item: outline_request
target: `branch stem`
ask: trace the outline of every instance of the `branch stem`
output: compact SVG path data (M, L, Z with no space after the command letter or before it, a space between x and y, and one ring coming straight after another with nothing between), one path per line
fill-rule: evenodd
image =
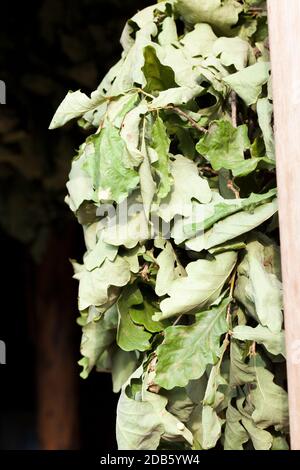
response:
M235 128L237 127L237 94L233 91L232 91L230 96L231 110L232 123Z
M193 127L202 133L207 133L208 131L207 129L199 125L198 124L197 122L181 109L178 107L172 105L168 105L165 109L169 109L174 111L175 112L179 115L185 118L191 125Z

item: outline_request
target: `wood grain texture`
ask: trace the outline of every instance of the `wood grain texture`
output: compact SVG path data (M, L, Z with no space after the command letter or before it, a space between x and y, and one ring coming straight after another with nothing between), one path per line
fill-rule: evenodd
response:
M277 172L279 196L279 211L282 263L284 291L286 340L290 418L291 444L293 450L300 450L300 0L268 0L268 6L273 88L276 144Z
M72 269L67 254L70 253L74 238L72 229L66 224L64 233L59 235L54 233L49 239L45 255L41 263L37 268L36 299L37 367L38 436L41 450L74 450L79 448L78 383L78 368L76 364L76 358L74 334L76 328L74 318L77 310L75 290L77 286L72 279Z

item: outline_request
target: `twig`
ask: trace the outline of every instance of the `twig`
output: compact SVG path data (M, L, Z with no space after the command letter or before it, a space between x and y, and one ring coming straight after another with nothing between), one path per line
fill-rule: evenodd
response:
M199 167L200 172L206 172L211 173L211 174L216 176L217 174L218 176L218 172L207 166L202 166L204 167Z
M254 340L249 349L249 353L250 357L255 356L256 354L256 343Z
M251 13L262 13L267 12L267 9L260 7L252 7L247 10Z
M176 326L179 322L183 316L183 314L181 314L181 316L180 314L174 322L172 326Z
M158 384L152 383L153 384L149 384L148 389L148 391L155 394L159 394L161 388Z
M149 274L149 267L147 263L146 262L140 271L139 274L142 278L145 281L149 281L148 272Z
M173 105L168 105L164 107L153 108L149 109L150 112L157 111L161 109L173 110L175 112L186 119L191 125L193 127L198 130L198 131L203 133L207 133L208 131L207 129L201 126L199 126L197 122L181 109ZM136 88L137 91L152 99L156 98L152 95L144 91L144 90L140 88Z
M156 369L157 359L157 355L155 354L151 361L150 361L147 372L148 372L148 378L150 378L150 382L147 385L147 390L150 392L157 394L159 393L161 387L157 384L155 382ZM151 378L150 376L151 374Z
M232 299L234 290L235 285L236 271L236 269L235 269L232 275L230 282L230 290L229 295Z
M230 289L229 296L231 299L231 300L227 307L226 314L227 312L226 319L228 325L231 317L231 306L233 295L235 285L236 273L236 269L235 269L232 275L230 282Z
M191 125L193 127L199 131L200 132L204 133L208 133L207 129L201 126L199 126L197 122L186 113L184 111L177 107L172 105L167 105L169 106L154 108L150 108L149 111L152 112L156 112L159 110L170 110L175 112L179 115L185 118Z
M152 99L156 98L153 96L155 95L150 95L152 94L146 92L141 88L136 88L137 91Z
M175 106L169 105L163 109L167 109L172 110L175 112L186 119L191 125L193 127L198 130L198 131L203 133L207 133L208 131L207 129L201 126L199 126L197 122L189 116L189 115L179 108Z
M222 346L224 348L224 352L223 355L224 355L226 351L228 346L230 343L230 338L229 340L231 333L231 331L228 331L224 339ZM221 362L219 367L220 369L221 364Z
M235 285L236 275L236 270L235 268L230 281L230 289L229 296L231 299L227 307L226 312L226 321L229 327L231 326L231 307L233 299L233 294ZM231 332L230 328L226 334L224 341L225 348L227 348L227 347L230 342L230 338L232 335L232 330Z
M230 98L231 106L231 111L232 123L235 128L237 127L237 96L235 92L233 91L232 90Z
M228 180L227 184L227 188L231 190L234 194L236 199L239 199L240 197L239 191L235 188L233 180Z

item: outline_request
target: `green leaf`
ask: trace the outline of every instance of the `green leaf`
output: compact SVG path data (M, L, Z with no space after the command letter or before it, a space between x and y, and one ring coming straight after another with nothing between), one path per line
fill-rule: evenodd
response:
M195 146L189 128L185 127L177 126L175 130L176 134L176 136L178 139L178 147L181 153L187 157L192 160L195 158L196 154Z
M231 243L230 241L215 247L208 249L209 253L215 256L215 255L228 251L237 251L242 250L246 248L246 244L242 241L242 238L236 238L238 239L234 239Z
M237 70L241 70L246 67L248 59L249 49L249 43L243 40L238 37L232 38L221 37L216 40L213 46L213 52L216 56L220 58L221 63L225 66L229 66L234 65Z
M160 92L157 97L153 99L152 104L152 108L163 108L169 105L174 105L176 106L185 104L192 100L198 96L203 92L204 88L200 86L194 86L193 88L186 86L180 86L182 87L172 88Z
M115 201L119 203L126 198L131 191L139 184L139 177L137 171L133 168L137 164L131 161L125 143L121 137L118 130L107 121L106 127L93 137L94 151L89 157L84 168L92 178L96 196L99 201Z
M262 367L257 367L255 372L256 372L257 385L255 389L251 389L250 394L250 399L255 409L252 414L252 419L259 429L264 429L274 425L276 430L281 431L287 430L289 421L288 410L288 399L287 392L278 385L274 383L274 375L266 369Z
M113 355L112 362L112 369L113 393L119 393L122 387L127 381L132 374L137 368L138 358L136 352L126 352L121 349L117 348Z
M117 318L117 311L115 306L113 306L97 321L92 321L88 323L82 328L81 353L83 357L78 363L84 367L80 375L83 378L87 378L89 374L107 348L112 344L116 336Z
M188 264L186 268L187 275L174 280L170 285L167 292L170 297L163 300L160 304L161 313L157 313L153 318L158 321L172 316L199 311L209 306L218 298L227 279L235 266L237 259L237 254L234 252L228 252L217 255L213 260L202 259Z
M145 62L142 69L147 83L144 89L147 93L152 93L156 91L162 91L171 88L177 87L177 83L175 81L175 76L174 72L171 67L162 64L159 60L157 56L155 48L152 46L148 46L144 48L144 56Z
M243 261L238 268L238 275L234 295L238 302L244 306L246 310L246 314L258 321L258 317L256 313L255 305L253 301L252 285L250 280L246 274L246 271L243 271L243 276L239 270L244 266L248 266Z
M173 179L170 173L169 153L170 141L164 123L160 117L158 116L155 121L152 128L152 146L156 153L157 153L158 159L153 165L159 177L159 183L157 193L157 197L161 199L165 198L169 193L171 189Z
M173 441L180 441L184 440L191 445L193 444L193 437L191 433L185 426L185 425L169 412L166 408L168 402L167 398L160 395L154 393L146 392L145 395L146 400L152 403L155 414L156 413L161 417L161 421L164 428L164 432L161 439L172 442Z
M250 312L254 310L255 317L259 320L262 325L268 327L271 332L276 333L280 333L283 319L282 314L283 303L282 296L282 285L276 274L272 265L273 261L273 257L268 252L268 256L263 244L257 241L252 241L247 246L247 254L244 260L240 265L238 270L239 276L237 287L237 297L246 307ZM247 285L245 292L247 297L241 292L241 287Z
M221 349L220 359L217 364L213 366L210 372L207 387L203 401L202 420L202 438L200 438L200 442L203 449L209 449L215 447L221 435L221 430L224 420L219 417L217 411L223 404L225 396L219 389L220 386L227 386L227 381L221 376L220 369L224 354L226 350L226 345L224 342Z
M143 255L145 252L145 247L143 246L138 245L134 248L123 252L123 257L128 263L130 267L131 272L135 274L139 272L140 268L139 261L139 256Z
M127 164L126 159L127 153L125 150L123 157L126 167L138 166L144 159L144 155L140 140L140 130L142 127L148 108L144 100L143 99L140 103L127 113L121 123L120 135L125 144L128 151L128 155L129 159Z
M197 220L192 224L188 224L184 225L184 232L187 238L190 238L196 235L197 231L205 231L211 228L217 222L231 215L241 211L253 210L256 207L264 203L269 201L276 196L277 192L275 188L264 194L256 194L252 193L248 198L242 199L227 199L217 198L204 209L201 215L203 214L201 222L197 224Z
M234 30L237 35L242 39L247 41L251 40L258 29L258 21L253 16L249 17L248 15L244 17L244 22L239 25L241 26L236 26Z
M281 355L285 356L285 343L284 332L273 332L269 330L269 328L259 325L255 328L249 327L251 326L242 325L240 326L236 326L233 330L233 337L239 340L243 341L247 340L251 341L255 341L256 343L264 345L268 351L272 354L277 355L281 354Z
M117 410L117 416L116 435L119 450L155 450L158 446L162 435L164 431L164 427L159 414L155 413L152 404L149 402L138 401L128 397L125 390L123 390L119 399Z
M177 0L175 6L185 21L192 24L201 23L207 23L211 25L216 32L229 34L233 25L235 25L238 21L239 14L243 8L239 2L235 0L203 0L200 2L197 0Z
M71 169L69 176L69 180L66 185L69 193L69 196L66 197L66 201L73 212L77 212L80 207L84 201L92 201L94 198L94 194L92 180L90 176L81 168L85 163L89 157L91 146L90 144L84 144L80 147L77 159L73 159Z
M275 168L275 162L267 157L255 158L252 157L238 163L237 163L233 171L233 175L236 176L241 177L246 176L258 169L266 169L271 170Z
M211 164L214 170L219 170L222 168L231 169L233 173L237 177L236 169L244 159L244 152L250 148L250 142L248 136L248 129L246 125L242 125L236 128L228 121L221 120L214 123L209 132L201 138L196 147L197 151L207 159Z
M156 333L161 331L164 329L164 325L162 323L153 321L152 317L157 310L157 306L144 298L143 303L136 306L132 306L129 311L131 318L136 325L141 325L148 331L152 333Z
M274 160L275 158L275 147L274 134L272 126L273 110L273 106L267 98L262 98L257 101L257 107L258 121L263 134L266 149L266 153L267 157Z
M170 242L166 241L164 248L157 258L156 261L159 267L158 274L157 272L155 291L158 296L162 296L167 294L169 286L174 280L186 275L184 268L180 264L177 259L173 248Z
M54 129L62 126L71 120L75 118L81 117L85 113L94 109L106 101L106 99L101 92L97 90L92 93L90 98L79 90L75 92L70 91L66 96L59 106L50 124L49 129Z
M229 73L227 68L222 65L220 60L212 55L210 55L205 59L200 61L197 65L196 70L201 74L203 83L207 82L211 84L211 88L209 89L209 93L213 95L217 100L216 104L212 107L213 113L208 113L207 118L208 123L211 123L213 119L226 118L228 114L221 112L220 106L222 102L220 98L221 96L225 98L228 94L228 86L224 83L224 78L228 76ZM203 110L200 110L202 115Z
M217 39L217 37L214 33L210 25L206 23L200 23L195 25L194 29L186 34L181 40L181 44L183 44L185 53L190 55L192 57L196 57L201 56L206 57L212 53L214 43Z
M257 450L269 450L271 447L273 439L271 434L268 432L264 430L258 428L251 420L252 419L248 419L244 416L242 419L242 423L252 441L254 449Z
M139 107L140 101L138 92L134 91L132 93L128 92L128 93L119 97L119 98L112 101L110 103L107 110L107 117L110 122L114 124L115 127L124 129L124 124L126 124L128 119L128 114L133 110Z
M139 169L139 173L141 193L142 199L143 201L145 217L148 219L151 211L152 205L153 200L157 189L157 186L152 175L151 160L149 153L150 147L147 147L146 143L144 138L142 146L143 161Z
M224 444L224 450L244 450L243 446L249 439L247 432L241 423L242 415L229 403L226 413L226 421L224 437L225 437Z
M211 201L212 193L207 181L199 176L196 164L181 155L177 155L174 161L171 162L171 173L174 182L171 192L162 202L157 212L164 221L169 222L173 219L175 215L180 215L189 216L191 209L191 200L195 199L202 203L207 203ZM190 183L187 185L187 181Z
M224 81L243 99L247 106L249 106L256 103L262 91L262 86L267 83L269 79L270 63L266 62L257 62L257 63L246 68L234 74L224 78Z
M129 264L118 255L113 262L106 259L100 267L88 272L83 266L82 266L79 272L75 273L74 278L80 281L79 284L79 310L84 310L92 305L97 306L104 305L108 300L108 290L110 286L120 287L126 285L130 279L130 271Z
M102 240L109 245L118 246L124 245L126 248L131 249L137 246L139 242L143 242L151 237L151 230L147 219L145 213L141 198L139 192L134 192L130 197L117 207L116 213L107 223L102 230Z
M277 436L273 438L272 450L289 450L289 446L285 437L281 436Z
M228 327L226 320L226 309L230 300L226 298L219 306L215 307L208 311L202 312L197 316L197 321L192 326L171 326L165 329L165 338L162 344L158 347L157 352L158 361L156 369L156 374L155 381L164 388L169 389L186 386L190 380L197 379L201 377L204 373L207 365L216 363L220 353L220 337L227 331Z
M121 94L125 93L137 84L143 87L146 83L142 68L144 64L144 58L143 54L144 48L152 44L152 35L157 35L157 27L154 22L153 13L150 12L152 19L145 23L143 27L136 32L135 36L135 40L133 44L123 56L121 60L121 67L117 69L117 73L112 77L111 84L108 88L108 96L118 96Z
M201 251L204 249L208 250L225 242L234 239L239 236L250 231L259 226L275 214L278 210L276 198L272 202L261 205L251 210L239 212L219 221L210 229L204 233L191 239L186 242L186 247L195 251Z
M178 39L176 23L173 17L167 16L162 23L162 30L160 33L158 37L158 41L161 46L163 46L174 43L177 43Z
M256 378L254 368L245 362L245 352L242 346L236 341L232 340L230 346L230 367L229 382L231 387L239 386L250 383L255 382Z
M156 19L156 15L161 15L166 13L166 6L167 6L165 2L160 3L159 1L158 4L154 4L142 9L138 11L137 12L129 21L132 26L137 26L139 30L145 28L149 22L151 22ZM132 33L132 30L129 32Z
M84 256L84 264L88 271L92 271L92 270L101 266L106 259L112 261L116 258L118 250L115 246L110 245L104 242L100 237L97 242L93 249L88 251Z
M192 446L193 440L191 432L186 428L184 424L169 412L166 408L168 402L167 398L160 395L148 392L141 393L141 386L137 383L135 387L131 386L124 386L118 403L117 412L117 425L116 430L118 446L119 450L156 450L161 439L168 441L186 441ZM137 377L140 373L139 370L133 374L133 378Z
M270 450L273 440L271 433L263 430L258 427L252 419L250 414L252 405L248 406L244 406L245 400L244 395L241 395L236 401L237 408L241 418L241 422L243 426L246 430L252 442L253 446L255 450Z
M170 68L174 73L176 85L172 86L176 88L176 86L193 88L199 86L198 80L199 78L199 71L194 68L192 62L189 58L184 47L179 47L179 44L170 44L162 48L158 45L154 45L156 50L157 56L160 62L164 65Z
M97 361L95 368L97 372L103 373L110 373L112 369L111 370L112 364L112 356L113 344L111 344L111 345L107 347L103 353L99 358ZM79 364L82 362L80 361L77 363ZM86 360L84 359L84 357L82 361Z
M150 401L140 401L129 399L123 391L117 409L117 438L119 450L153 450L157 449L161 438L169 441L187 439L190 444L192 443L192 436L190 432L179 420L169 413L165 408L167 400L161 396L152 394L154 399Z
M119 347L125 351L132 351L136 350L141 351L145 351L149 349L150 345L149 341L152 335L144 330L144 328L135 324L132 320L130 312L132 307L142 304L143 300L141 293L134 283L124 289L117 303L119 318L117 337L117 343Z
M187 423L188 422L192 412L195 407L195 403L191 400L185 388L175 388L170 391L164 391L164 395L168 399L168 403L167 408L169 412L177 418L183 423Z
M221 428L223 421L212 408L208 406L204 406L202 413L202 421L203 429L205 432L203 438L203 443L202 447L205 449L209 449L214 447L218 441L221 435Z
M188 396L189 396L192 401L196 404L201 404L203 400L206 391L207 385L207 377L205 373L200 379L189 381L189 382L186 388Z

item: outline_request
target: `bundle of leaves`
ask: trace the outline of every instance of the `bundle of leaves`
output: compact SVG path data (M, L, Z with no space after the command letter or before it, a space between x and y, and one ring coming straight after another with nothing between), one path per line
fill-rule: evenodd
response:
M124 51L120 60L110 71L90 98L79 91L68 94L57 110L50 127L55 128L74 118L90 133L73 161L69 180L67 202L83 227L87 250L82 265L74 262L75 278L79 280L79 320L83 330L81 349L82 377L86 378L92 369L112 371L114 393L121 391L117 413L117 441L120 449L287 449L288 413L285 379L284 341L278 236L274 143L272 124L272 102L265 2L249 0L167 0L140 11L126 24L121 40Z

